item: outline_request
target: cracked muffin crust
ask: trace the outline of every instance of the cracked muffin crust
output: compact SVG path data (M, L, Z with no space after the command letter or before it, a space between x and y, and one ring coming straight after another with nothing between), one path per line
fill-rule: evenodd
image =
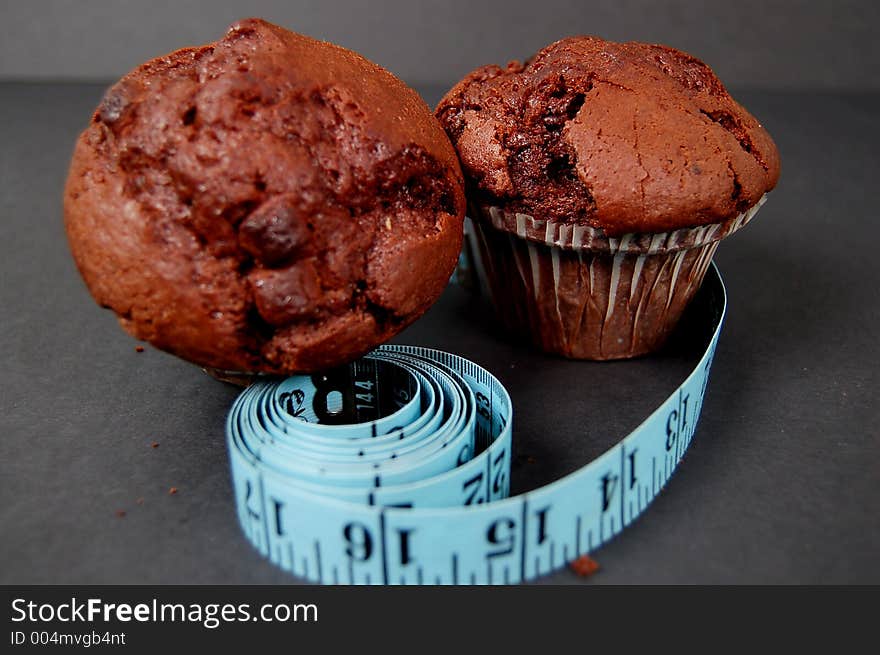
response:
M527 214L537 219L599 228L610 238L629 233L659 232L720 222L753 207L779 180L780 160L773 141L757 120L733 99L708 66L686 53L664 46L635 43L615 43L592 37L571 37L549 45L524 64L512 62L505 68L487 65L472 72L447 93L435 112L456 146L469 186L469 197L477 204Z
M390 73L347 49L298 35L256 18L234 23L224 38L206 46L182 49L139 66L108 90L76 146L64 195L65 223L72 254L95 301L113 310L128 333L200 365L233 371L280 373L320 370L350 361L383 342L420 316L442 293L459 254L465 205L463 180L454 149L421 97Z

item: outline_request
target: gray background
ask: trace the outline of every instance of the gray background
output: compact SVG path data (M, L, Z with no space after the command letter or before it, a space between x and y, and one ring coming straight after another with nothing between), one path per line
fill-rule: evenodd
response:
M266 18L291 29L355 49L413 84L449 83L479 65L523 58L564 35L589 33L615 40L638 40L671 44L704 59L730 87L818 89L877 88L880 84L880 39L876 39L880 2L844 0L822 2L746 0L707 2L696 0L610 0L602 2L582 0L428 0L372 0L363 2L332 0L198 0L3 0L0 27L0 78L105 79L116 78L140 62L180 47L218 39L233 20L251 15Z
M370 3L368 9L251 2L246 10L365 51L412 82L432 105L458 74L477 64L524 54L569 31L670 42L705 57L774 136L783 158L782 179L765 207L748 227L721 245L716 258L730 292L730 306L695 440L668 487L639 520L595 555L603 569L587 583L880 583L880 371L876 187L880 146L876 11L867 4L834 3L834 12L802 3L736 3L712 8L713 19L680 3L616 3L617 10L541 1L540 8L502 13L486 5ZM222 423L237 390L207 378L198 368L149 347L140 354L109 313L94 306L70 259L62 226L61 191L74 141L102 94L104 84L0 81L0 340L5 358L0 373L0 583L285 583L293 581L261 558L246 542L236 523ZM477 298L451 287L428 314L396 339L455 351L493 370L510 390L515 405L513 491L534 488L586 463L634 427L680 381L694 360L694 349L680 346L630 363L567 362L505 339ZM239 12L222 9L232 3L174 3L175 12L158 3L21 3L0 9L0 66L4 75L52 78L115 75L157 52L216 37ZM565 569L541 582L584 583Z

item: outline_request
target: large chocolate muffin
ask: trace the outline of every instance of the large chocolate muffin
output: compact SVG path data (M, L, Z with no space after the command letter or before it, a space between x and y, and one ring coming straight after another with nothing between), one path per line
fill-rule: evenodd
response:
M141 65L109 89L76 146L64 196L66 228L74 258L96 302L115 311L123 327L134 336L200 365L234 371L283 373L324 369L349 361L385 341L421 315L443 291L459 254L465 205L462 177L452 145L418 94L388 72L349 50L301 36L257 19L237 22L220 41L201 47L183 49Z
M499 315L509 327L526 334L542 349L577 358L612 359L644 354L660 347L702 280L719 240L749 221L777 181L781 164L774 142L756 119L732 98L708 66L681 51L662 46L637 43L614 43L591 37L573 37L551 44L525 63L482 67L469 74L444 97L435 112L456 146L466 177L472 218L476 221L477 245Z
M435 111L455 144L477 200L553 221L601 228L609 237L634 232L657 232L718 222L741 213L775 185L779 175L779 156L771 139L755 118L732 98L708 66L687 54L669 47L637 43L614 43L591 37L564 38L542 50L525 64L511 63L506 69L487 65L469 74L446 95Z

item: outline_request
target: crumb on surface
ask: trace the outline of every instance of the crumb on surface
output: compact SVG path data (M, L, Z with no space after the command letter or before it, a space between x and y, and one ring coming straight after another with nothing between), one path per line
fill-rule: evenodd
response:
M155 441L154 440L151 444L151 448L155 448L154 449L159 447L159 442Z
M135 348L135 351L139 353L141 353L145 350L143 346L139 345L138 344Z
M170 496L171 495L174 495L178 493L178 488L176 487L170 487L168 492Z
M571 570L581 577L588 577L600 570L599 564L592 558L588 555L584 555L569 563Z
M115 514L117 518L122 518L126 516L126 511L121 509L117 510L116 510Z

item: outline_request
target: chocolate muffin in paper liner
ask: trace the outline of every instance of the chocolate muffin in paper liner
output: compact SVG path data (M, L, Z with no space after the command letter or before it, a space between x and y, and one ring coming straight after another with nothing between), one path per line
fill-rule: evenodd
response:
M139 66L110 88L76 145L64 195L65 224L74 259L95 301L113 310L129 333L222 375L323 370L353 360L388 339L422 314L443 291L459 254L465 206L463 180L454 148L419 95L385 70L349 50L302 36L255 18L235 23L223 38L205 46L182 49Z
M662 46L634 43L614 43L591 37L574 37L555 42L524 63L481 67L463 79L442 99L435 112L456 147L464 170L474 227L472 236L497 312L508 328L527 334L540 348L579 359L616 359L646 354L661 346L700 285L719 240L739 229L754 216L779 177L779 155L771 138L754 117L735 101L706 65L685 53Z

